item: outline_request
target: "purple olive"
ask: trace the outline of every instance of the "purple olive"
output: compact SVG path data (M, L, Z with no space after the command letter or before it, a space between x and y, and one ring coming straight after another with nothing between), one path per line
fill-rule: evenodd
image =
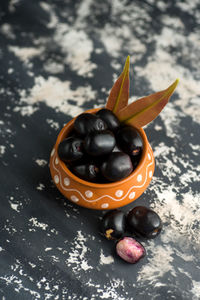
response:
M134 239L130 237L125 237L119 241L116 246L116 251L119 256L124 260L127 262L132 263L136 263L142 258L146 255L146 253L145 249L142 244L141 244L137 241Z

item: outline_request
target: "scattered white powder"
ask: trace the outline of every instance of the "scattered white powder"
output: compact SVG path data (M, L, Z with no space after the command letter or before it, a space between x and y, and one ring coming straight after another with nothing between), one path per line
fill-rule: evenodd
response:
M0 145L0 157L3 156L3 155L5 152L6 147L4 145Z
M90 86L82 87L81 86L74 90L71 89L71 83L68 81L62 81L55 77L51 76L46 79L41 76L35 78L35 84L29 92L22 90L21 93L21 104L28 104L25 106L15 108L15 111L19 111L24 113L24 110L21 111L22 107L26 110L27 107L31 108L27 112L29 116L33 112L38 108L30 106L42 101L47 105L53 108L57 111L72 115L76 115L82 112L81 106L88 101L94 99L96 94ZM68 100L72 100L76 103L71 104Z
M38 108L36 107L34 107L30 105L25 105L27 106L15 106L13 110L15 112L21 112L19 113L23 116L29 116L33 114L34 112L38 110Z
M52 248L51 247L47 247L46 249L45 247L45 252L52 250Z
M78 16L76 20L76 24L78 25L83 23L81 22L84 22L87 17L90 16L91 12L90 9L91 5L93 2L93 0L85 0L83 1L79 4L79 5L77 9L77 16Z
M49 13L50 19L49 23L46 25L48 29L49 28L55 28L58 22L58 19L55 13L55 11L53 7L51 7L51 5L45 2L40 2L40 5L42 8L43 9L47 12Z
M39 185L35 188L38 190L44 190L45 189L45 185L43 183L39 183Z
M86 271L90 269L93 269L93 267L89 265L89 264L86 257L88 250L87 246L85 244L87 240L86 238L81 231L78 231L76 236L72 244L71 248L69 252L69 256L66 260L66 263L68 267L72 267L72 271L76 274L77 274L82 270Z
M35 48L33 47L24 47L12 46L8 46L8 49L12 52L23 62L27 64L29 60L37 56L41 56L42 52L43 54L44 48L42 47Z
M154 241L152 241L150 246L149 244L148 249L148 250L153 249L151 253L152 257L149 257L149 261L147 264L143 265L141 269L137 278L137 284L141 285L146 282L147 283L148 281L148 284L153 285L158 281L158 278L162 278L164 274L169 273L173 276L176 277L176 273L173 266L172 261L173 263L173 258L172 256L173 252L172 248L168 245L167 247L159 246L156 247Z
M198 35L188 36L187 38L179 33L169 28L164 27L159 35L155 36L156 47L154 55L149 60L145 68L137 67L138 74L144 76L150 83L153 91L156 91L164 89L173 82L176 78L180 78L179 86L175 89L178 94L178 99L173 102L179 106L180 110L185 114L192 117L194 121L200 123L199 102L199 97L195 96L199 94L199 81L195 79L191 71L190 71L182 65L178 65L175 61L174 56L170 55L166 48L171 46L175 47L179 46L181 55L189 59L194 69L200 69L200 61L195 53L198 53L200 42ZM165 112L160 115L169 125L168 118L170 115ZM171 109L172 114L180 114L177 111L173 113L173 109ZM194 59L191 59L191 55L195 55ZM168 104L165 110L170 109ZM173 34L173 39L170 38Z
M8 70L8 74L12 74L14 71L14 69L10 68Z
M35 161L39 166L44 167L47 163L48 162L44 159L36 159Z
M200 298L200 282L198 281L192 280L192 284L193 286L191 292L192 292L194 296L193 296L192 300L199 300Z
M106 264L110 264L114 262L114 260L113 256L109 255L110 256L106 256L103 254L103 250L101 248L100 259L100 264L102 265Z
M145 50L146 49L144 44L135 36L128 25L124 24L121 26L116 28L116 26L112 26L111 24L106 24L105 28L99 32L101 40L105 47L107 52L114 57L118 58L121 51L121 49L125 49L129 53L130 49L134 49L134 60L139 59L141 58ZM127 40L125 44L123 40L125 37Z
M50 126L52 128L56 130L59 130L60 127L58 122L53 121L55 120L50 119L46 119L46 121Z
M9 7L8 7L10 12L12 13L16 11L15 10L18 3L19 4L21 0L10 0L9 3Z
M12 209L18 212L20 212L19 207L18 209L19 204L13 203L10 201L9 202Z
M117 290L119 288L120 292L123 288L124 291L124 282L122 279L118 278L111 278L113 279L109 280L108 284L104 285L103 288L97 288L98 295L98 299L108 299L121 300L125 300L125 298L120 296Z
M44 69L45 71L52 74L58 74L64 72L64 64L58 63L55 62L51 60L47 60L46 62L45 60Z
M35 228L36 227L43 229L41 230L46 230L48 226L47 224L43 223L38 221L37 218L32 217L32 218L29 219L29 220Z
M11 39L15 39L16 37L13 31L13 29L9 23L4 23L0 28L0 32L6 36L6 37Z
M55 36L54 37L55 41L60 47L64 55L65 55L64 62L70 66L72 70L78 72L76 73L81 76L92 77L93 75L91 71L97 67L96 64L91 62L91 55L93 51L93 46L92 39L91 41L85 31L78 29L73 28L75 27L70 27L66 24L59 24L56 28Z
M180 18L176 17L174 17L170 16L170 17L167 15L163 15L162 18L162 23L167 26L172 26L173 28L180 29L184 29L184 25Z
M199 3L199 1L198 0L195 0L191 1L187 1L181 2L177 2L177 7L178 7L182 10L188 12L188 11L190 12L195 11Z
M200 244L200 235L199 237L200 224L196 221L199 220L200 198L200 194L195 194L188 192L182 195L182 201L177 200L177 195L175 191L180 189L173 185L165 187L164 185L159 187L159 186L156 182L153 187L157 197L157 201L152 204L153 208L158 212L161 218L165 222L170 220L170 225L174 231L177 231L184 236L185 236L194 243Z

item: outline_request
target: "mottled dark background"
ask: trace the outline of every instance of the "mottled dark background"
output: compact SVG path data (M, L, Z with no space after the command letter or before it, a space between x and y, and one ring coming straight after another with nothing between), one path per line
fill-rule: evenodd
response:
M186 1L95 1L91 0L79 1L39 1L1 0L0 5L0 178L0 296L2 300L17 299L63 299L172 300L200 300L200 265L199 260L200 240L199 236L200 222L199 214L200 204L199 174L200 93L199 85L200 73L200 4L198 0ZM154 152L156 160L156 169L151 185L137 201L122 209L126 211L137 205L146 205L158 212L164 222L163 231L156 239L149 241L142 241L147 251L146 257L136 265L129 265L115 256L114 243L106 240L98 234L98 221L104 212L81 208L65 199L56 188L51 180L48 165L50 152L61 128L73 117L87 109L105 105L110 88L121 71L128 53L131 57L131 97L130 101L163 89L170 85L176 78L180 78L180 83L170 102L158 118L145 129Z

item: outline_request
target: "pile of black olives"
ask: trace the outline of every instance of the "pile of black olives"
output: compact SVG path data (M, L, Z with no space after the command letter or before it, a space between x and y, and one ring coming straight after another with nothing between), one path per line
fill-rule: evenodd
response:
M69 135L59 144L58 150L58 154L60 158L76 176L87 181L99 183L106 183L118 181L123 179L130 175L137 166L140 159L143 147L142 138L137 130L130 126L120 124L119 121L113 112L107 109L101 109L96 114L84 113L81 114L75 119L73 129Z
M144 206L138 206L129 211L127 215L121 210L113 210L106 213L103 217L101 221L99 230L101 234L110 240L117 240L116 251L119 256L126 261L130 263L135 263L145 256L146 252L142 244L134 238L143 238L150 239L154 238L161 232L162 226L162 222L158 214L154 211Z

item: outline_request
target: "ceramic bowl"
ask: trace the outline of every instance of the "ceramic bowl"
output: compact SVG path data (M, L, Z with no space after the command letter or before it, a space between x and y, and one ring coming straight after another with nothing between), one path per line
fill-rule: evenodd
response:
M112 183L100 184L84 181L73 174L67 167L64 162L60 160L57 152L59 143L67 137L71 129L72 129L75 118L65 125L58 135L56 143L51 152L50 159L50 170L53 181L62 194L68 199L78 205L91 209L103 210L108 209L113 209L127 205L137 199L145 190L148 186L153 176L155 166L153 153L144 131L142 128L138 130L143 140L143 152L139 163L135 170L125 179ZM86 112L88 113L94 113L99 109L93 109Z

